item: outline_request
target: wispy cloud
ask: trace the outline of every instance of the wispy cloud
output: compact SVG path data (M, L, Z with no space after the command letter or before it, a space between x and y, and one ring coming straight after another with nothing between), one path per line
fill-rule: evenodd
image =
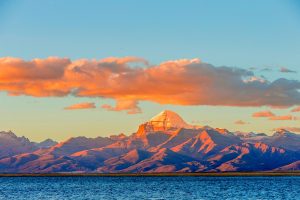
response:
M260 70L263 72L271 72L272 70L272 68L268 67L266 67Z
M96 108L95 103L92 103L86 102L84 103L80 103L69 106L64 108L66 110L70 110L85 109L92 109Z
M300 127L280 127L273 130L277 131L275 130L280 130L284 129L289 131L292 132L300 132Z
M281 67L280 70L280 72L285 73L298 73L296 71L288 69L289 68Z
M238 120L234 122L234 124L239 125L243 125L250 124L242 120Z
M256 112L252 114L252 117L256 118L265 117L273 117L276 115L270 111L259 111L261 112Z
M127 114L136 114L141 113L141 110L139 106L138 108L138 102L133 100L125 100L120 99L116 100L116 105L114 107L110 105L106 104L102 105L101 107L109 111L120 111L127 110Z
M7 57L9 58L0 58L0 91L5 91L10 95L25 95L37 97L41 97L64 96L71 95L79 97L98 97L115 99L117 102L115 107L106 105L103 107L109 110L113 110L117 111L122 110L135 113L140 111L137 105L139 101L150 101L162 104L185 105L210 105L233 106L273 106L275 107L300 105L300 82L296 80L290 80L281 78L271 82L255 76L252 71L239 68L227 67L216 67L210 64L204 63L197 59L191 59L173 60L150 66L148 62L141 58L132 57L116 58L113 57L100 60L89 60L85 59L72 61L66 58L58 58L52 57L44 59L34 59L30 61L26 61L21 59ZM133 67L131 63L135 63Z
M295 117L291 115L284 115L280 116L273 116L268 119L270 120L297 120L297 117Z
M291 112L300 112L300 106L297 107L291 110Z
M252 114L252 117L257 118L268 118L270 120L298 120L299 118L295 116L289 115L281 115L279 116L274 114L273 112L269 111L259 111L261 112L256 112Z

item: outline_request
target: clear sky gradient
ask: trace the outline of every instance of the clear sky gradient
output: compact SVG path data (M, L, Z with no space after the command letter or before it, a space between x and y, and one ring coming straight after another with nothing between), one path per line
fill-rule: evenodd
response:
M166 0L142 1L138 0L118 1L101 1L47 0L43 1L33 0L0 1L0 57L15 57L27 60L35 58L46 58L50 56L65 57L75 60L80 58L91 59L102 59L108 57L115 57L134 56L144 58L154 65L169 60L198 58L202 61L217 66L226 66L246 69L255 68L254 73L271 81L281 77L293 80L300 80L300 3L296 0L232 0L224 1L194 0L182 1ZM38 98L27 96L8 96L5 91L0 92L0 130L12 130L18 135L24 135L30 139L38 141L48 138L52 138L60 141L73 136L83 135L88 137L105 136L122 132L129 134L135 131L138 125L164 109L169 109L177 112L189 123L225 128L232 130L251 131L271 133L273 128L284 127L300 127L300 120L271 121L265 118L253 118L252 113L271 109L276 115L289 115L292 107L285 109L277 109L266 107L199 106L187 106L165 105L142 100L139 104L143 112L139 114L129 115L124 112L115 112L102 109L101 105L114 103L113 99L68 97L60 97ZM82 102L94 102L97 108L82 110L64 110L65 107ZM283 73L278 70L283 67L298 73ZM243 125L234 124L238 120L247 122ZM292 114L296 117L300 117L300 112Z

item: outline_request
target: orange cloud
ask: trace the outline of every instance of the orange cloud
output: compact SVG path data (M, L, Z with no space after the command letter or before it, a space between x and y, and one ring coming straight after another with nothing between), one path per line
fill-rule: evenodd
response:
M273 116L268 119L270 120L297 120L298 118L291 115L284 115L282 116Z
M65 110L69 110L84 109L92 109L96 108L95 103L92 103L86 102L84 103L80 103L69 106L64 108Z
M285 129L283 130L287 130L291 132L300 132L300 127L280 127L276 129L275 130L275 131Z
M300 106L297 107L291 110L291 112L300 112Z
M244 125L248 124L248 123L242 120L238 120L234 122L235 124L240 125Z
M62 58L51 57L44 59L34 59L31 61L25 61L21 59L17 58L5 57L7 58L0 58L0 91L6 91L9 95L13 96L22 95L26 95L38 97L49 96L65 96L70 94L71 89L66 81L64 81L64 76L67 68L71 63L70 59Z
M114 107L110 105L106 104L102 105L102 108L107 110L110 111L120 111L127 110L127 114L136 114L141 113L141 109L138 107L138 103L137 101L129 100L124 100L118 99L116 102L116 106Z
M105 105L104 108L115 111L124 110L130 113L141 112L137 105L139 101L150 101L162 104L185 105L210 105L233 106L257 106L290 107L296 105L300 105L300 82L295 80L280 79L270 82L264 79L256 77L252 71L238 68L228 67L218 67L202 62L198 59L186 59L163 62L157 65L150 66L148 62L141 58L132 57L116 58L112 57L100 60L88 60L86 59L71 61L65 58L56 58L52 57L44 59L34 59L30 61L26 61L16 58L0 58L0 91L6 92L10 95L27 95L37 97L65 96L70 95L81 97L96 97L116 99L116 107Z
M257 118L261 117L262 118L268 118L270 120L298 120L298 117L297 117L290 115L286 115L278 116L273 113L274 112L268 111L262 111L258 112L254 113L253 112L252 117Z
M21 59L17 58L6 57L4 58L0 58L0 77L1 83L8 83L25 81L29 81L33 79L35 81L55 80L63 78L66 68L71 62L69 59L63 58L50 57L45 59L34 59L31 61L25 61Z
M253 112L252 117L258 118L259 117L273 117L276 115L270 111L261 111L259 112L254 113Z

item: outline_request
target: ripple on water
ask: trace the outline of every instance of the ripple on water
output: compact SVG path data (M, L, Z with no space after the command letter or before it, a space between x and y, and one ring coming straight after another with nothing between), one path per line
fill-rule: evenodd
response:
M144 199L214 199L235 199L239 200L244 199L299 199L300 189L300 177L2 177L0 180L0 199L73 199Z

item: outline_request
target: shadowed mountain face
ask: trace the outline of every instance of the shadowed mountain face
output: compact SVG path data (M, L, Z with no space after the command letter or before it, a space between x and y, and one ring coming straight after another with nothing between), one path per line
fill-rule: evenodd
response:
M2 131L4 132L0 132L0 158L2 158L19 154L21 153L32 152L38 149L38 146L28 140L27 138L23 137L17 137L13 132L9 131L10 132L6 132Z
M39 148L48 148L57 144L59 144L57 142L52 140L53 139L47 139L39 143L35 143L35 145Z
M0 173L41 173L64 172L79 172L116 173L124 172L128 173L155 172L172 172L233 171L300 170L300 135L284 130L277 131L271 137L261 133L244 133L238 132L232 133L225 129L212 128L207 126L197 127L187 124L182 118L172 111L163 111L152 119L140 125L136 133L129 136L123 134L106 137L89 138L83 137L76 137L60 143L48 139L40 143L30 142L26 137L17 137L13 132L0 132Z

